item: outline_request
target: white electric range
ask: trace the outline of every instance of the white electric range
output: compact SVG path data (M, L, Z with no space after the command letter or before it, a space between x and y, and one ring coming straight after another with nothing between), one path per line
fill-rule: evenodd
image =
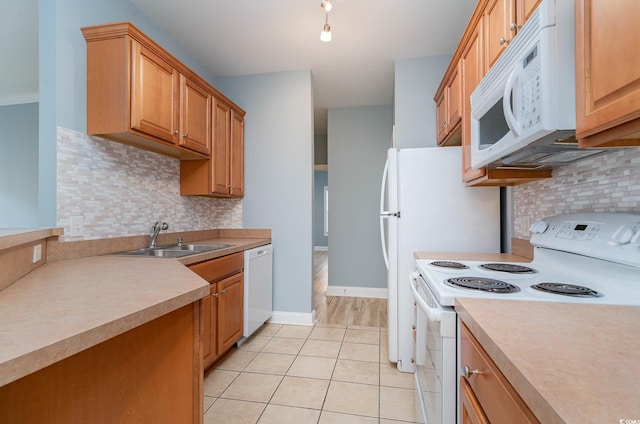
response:
M457 383L460 372L457 364L458 350L457 343L459 330L454 306L456 297L497 298L521 300L599 304L640 305L640 214L624 213L583 213L552 216L531 225L531 242L534 247L534 258L530 263L441 260L420 259L416 261L416 270L409 279L416 304L416 343L414 349L414 357L416 368L416 382L420 395L418 411L424 416L425 422L451 424L456 422L457 408Z

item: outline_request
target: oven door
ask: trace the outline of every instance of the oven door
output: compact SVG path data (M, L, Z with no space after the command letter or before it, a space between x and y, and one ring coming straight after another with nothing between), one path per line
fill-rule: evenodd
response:
M416 305L416 334L414 350L416 372L415 376L421 413L426 424L456 423L456 385L457 381L456 362L456 314L452 307L442 306L438 304L423 278L417 273L412 273L410 283Z

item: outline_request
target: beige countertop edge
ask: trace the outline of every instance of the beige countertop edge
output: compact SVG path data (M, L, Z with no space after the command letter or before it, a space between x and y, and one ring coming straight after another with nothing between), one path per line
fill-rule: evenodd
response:
M0 360L0 386L4 385L157 318L205 297L210 292L209 284L174 259L137 258L108 256L88 258L46 264L0 292Z
M640 307L628 306L576 304L554 302L536 302L508 300L460 298L456 300L456 311L530 409L542 423L591 423L616 422L640 417L640 384L636 378L640 373L640 357L636 354L640 347Z
M414 258L417 259L440 260L457 260L480 261L497 261L520 262L531 262L531 259L521 256L509 253L472 253L450 252L414 252Z
M0 251L46 238L55 236L59 236L63 234L63 228L43 228L39 229L0 229Z

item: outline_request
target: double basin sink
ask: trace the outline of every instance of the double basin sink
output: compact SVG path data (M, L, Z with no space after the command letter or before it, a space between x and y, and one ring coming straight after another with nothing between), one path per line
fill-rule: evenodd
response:
M116 253L113 255L130 256L157 257L174 258L213 251L234 246L229 244L176 244L178 245L160 246L152 248L145 248L129 251Z

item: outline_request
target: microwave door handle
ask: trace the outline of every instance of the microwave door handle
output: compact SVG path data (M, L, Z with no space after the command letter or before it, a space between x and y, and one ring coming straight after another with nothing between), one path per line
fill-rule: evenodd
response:
M514 85L517 78L518 71L519 67L517 65L511 73L506 83L503 95L503 109L507 124L510 130L515 136L519 136L519 130L520 126L513 112L511 102L511 97L513 90Z

